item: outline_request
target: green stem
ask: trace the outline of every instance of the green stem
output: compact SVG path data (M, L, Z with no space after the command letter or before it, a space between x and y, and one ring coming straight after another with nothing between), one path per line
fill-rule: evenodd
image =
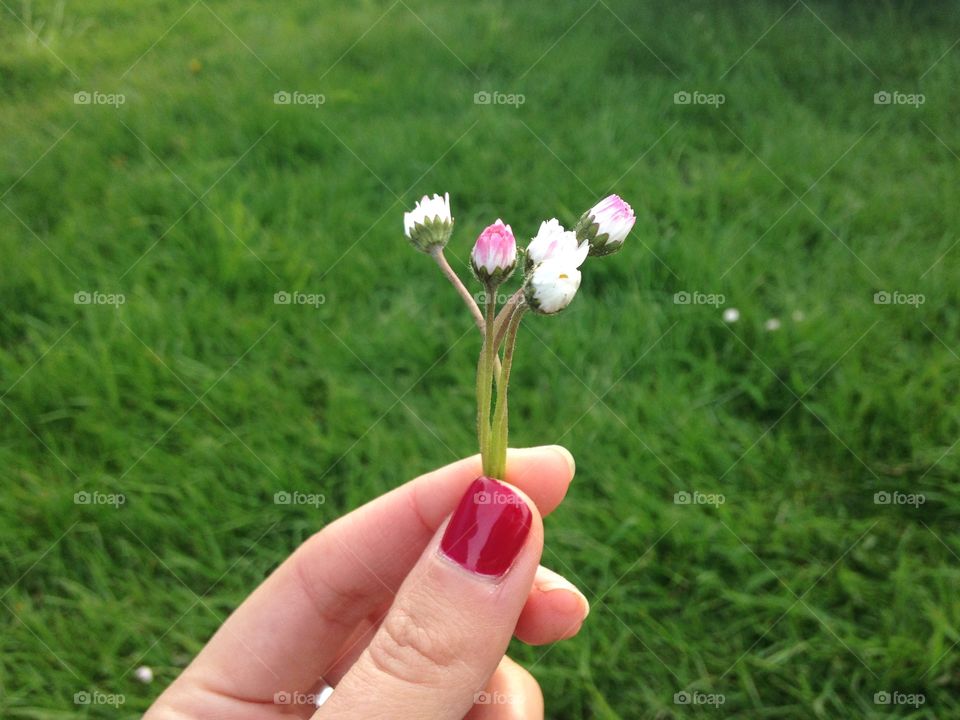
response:
M491 426L492 385L495 366L494 358L499 359L494 334L494 319L496 303L495 294L496 288L486 287L485 292L485 315L484 332L485 338L478 367L477 388L478 416L478 436L484 474L490 475L494 459L492 443L494 439Z
M494 325L495 345L499 349L503 342L509 322L518 304L523 298L523 287L521 287L507 300L497 317Z
M438 247L430 253L441 270L456 290L470 312L482 335L485 336L485 323L483 314L475 300L446 259L442 247ZM494 362L495 377L499 376L500 368L499 356L496 356Z
M497 401L492 430L494 448L492 453L493 459L489 476L503 480L506 470L506 458L508 442L508 387L518 328L526 308L519 299L506 327L505 346L500 380L497 390Z

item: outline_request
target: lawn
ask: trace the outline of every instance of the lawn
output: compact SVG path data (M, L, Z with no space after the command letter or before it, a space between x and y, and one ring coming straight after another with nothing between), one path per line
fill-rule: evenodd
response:
M587 264L579 296L561 317L524 320L513 377L511 445L565 444L579 467L566 503L546 521L545 562L581 585L594 608L579 638L554 646L510 650L541 681L551 718L960 718L960 448L960 242L959 13L945 3L705 2L446 3L424 0L301 3L4 1L0 10L0 304L0 715L5 718L127 717L141 713L252 588L299 543L332 519L423 471L475 452L473 382L479 336L428 258L412 251L402 236L402 213L423 193L450 191L457 225L448 256L464 277L472 240L498 216L526 240L546 217L571 225L599 196L615 191L632 203L639 220L622 253ZM275 504L276 492L322 493L322 506ZM82 702L75 693L123 695L120 707ZM313 296L310 304L276 304L278 291ZM133 678L141 664L154 668L152 685Z

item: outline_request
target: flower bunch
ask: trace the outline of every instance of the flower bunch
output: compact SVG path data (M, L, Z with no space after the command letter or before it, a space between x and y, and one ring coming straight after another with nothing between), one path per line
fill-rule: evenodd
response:
M523 250L518 250L512 227L499 219L480 233L471 252L470 263L474 276L483 287L482 309L446 260L443 251L454 229L448 194L422 198L404 217L405 234L415 248L432 256L463 299L483 336L477 374L477 429L484 475L494 478L504 478L508 437L508 409L507 392L519 325L527 310L542 315L554 315L567 307L576 295L581 283L581 267L587 258L610 255L620 250L635 221L635 216L629 204L616 195L606 197L581 216L573 230L566 230L556 218L542 222L538 231ZM522 268L522 283L498 309L499 289L514 273L519 264Z

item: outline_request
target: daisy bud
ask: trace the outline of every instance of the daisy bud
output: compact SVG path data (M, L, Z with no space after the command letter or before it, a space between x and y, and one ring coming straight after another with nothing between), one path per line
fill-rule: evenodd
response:
M471 254L471 266L478 279L486 286L494 286L498 285L508 278L515 268L517 255L516 242L510 226L499 220L482 231L476 242Z
M581 274L576 265L568 260L563 258L548 260L536 266L529 277L525 286L525 297L529 307L540 314L554 314L566 308L572 300L580 286Z
M576 227L576 238L582 242L590 242L590 256L605 256L616 252L621 248L626 237L635 223L635 216L631 207L617 195L610 195L599 202L581 217Z
M528 273L536 266L548 260L564 257L578 257L582 252L582 256L574 263L578 267L583 262L589 249L586 243L581 246L577 239L575 232L565 230L556 218L541 223L538 233L531 241L526 250L526 272Z
M445 193L444 197L434 194L432 198L425 195L415 206L413 210L404 214L404 222L405 234L415 248L426 253L430 253L437 249L442 249L448 241L452 232L453 222L451 215L449 200L449 194Z

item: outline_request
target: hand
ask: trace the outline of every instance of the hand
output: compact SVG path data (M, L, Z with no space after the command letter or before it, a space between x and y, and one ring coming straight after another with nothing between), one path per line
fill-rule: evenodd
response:
M499 499L478 499L472 483L481 473L478 455L420 477L346 515L311 537L268 577L227 620L191 664L148 710L146 720L230 719L249 720L293 715L305 718L474 719L543 718L543 698L534 677L504 655L512 634L533 645L574 637L589 611L585 597L560 575L538 565L543 547L542 518L562 501L575 470L571 455L561 447L510 450L506 484L491 486ZM337 688L319 710L309 694L325 683ZM482 521L502 512L492 529ZM443 536L453 514L450 537Z

